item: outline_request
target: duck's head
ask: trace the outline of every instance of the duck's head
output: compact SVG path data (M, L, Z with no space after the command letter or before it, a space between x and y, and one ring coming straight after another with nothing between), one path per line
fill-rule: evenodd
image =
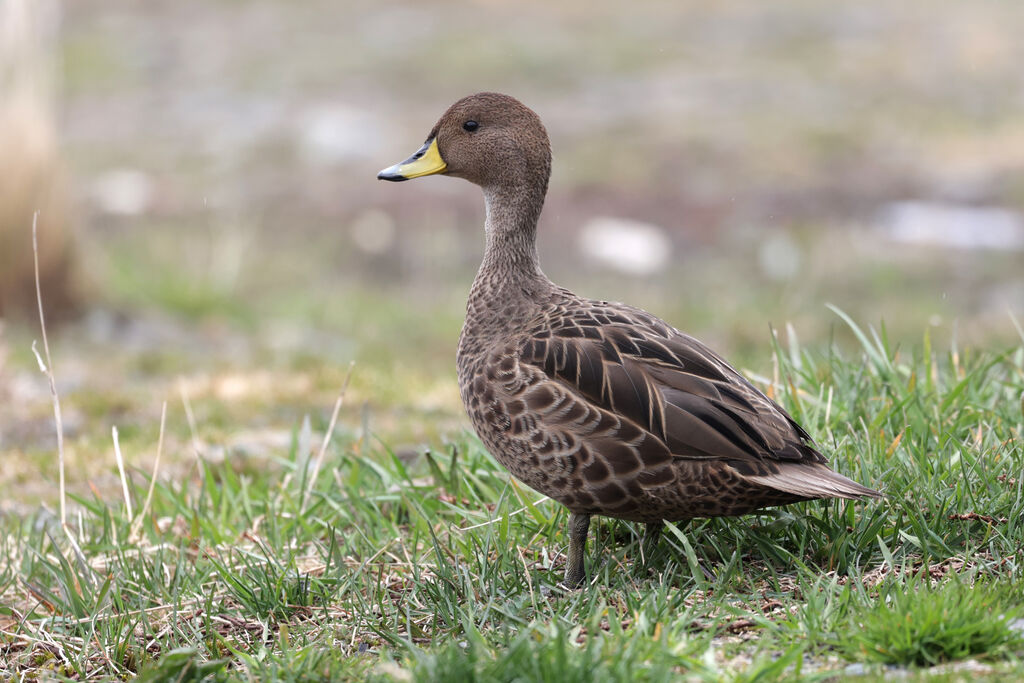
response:
M530 185L546 188L551 162L550 146L546 130L535 113L513 97L497 93L484 92L468 96L456 102L446 111L435 125L421 148L407 160L378 172L378 180L401 181L432 174L442 174L462 178L488 189L504 186L513 188Z

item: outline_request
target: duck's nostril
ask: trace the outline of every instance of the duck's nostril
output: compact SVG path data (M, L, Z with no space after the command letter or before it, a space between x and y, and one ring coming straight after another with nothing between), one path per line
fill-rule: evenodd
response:
M407 160L402 163L411 163L416 161L422 158L426 154L430 147L432 142L433 142L433 138L429 138L424 144L421 148L417 151Z

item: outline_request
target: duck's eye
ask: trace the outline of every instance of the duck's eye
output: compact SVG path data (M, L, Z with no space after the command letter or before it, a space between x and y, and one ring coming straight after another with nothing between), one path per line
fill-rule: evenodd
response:
M468 120L462 125L463 129L469 132L475 132L479 127L479 123L473 120Z

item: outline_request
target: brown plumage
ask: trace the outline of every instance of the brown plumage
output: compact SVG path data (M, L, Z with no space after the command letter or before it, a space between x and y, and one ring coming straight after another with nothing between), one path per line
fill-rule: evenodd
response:
M622 304L582 298L552 283L540 270L535 244L536 228L550 176L551 155L547 134L537 115L512 97L483 92L455 102L435 125L422 149L409 160L381 172L377 177L394 181L440 172L481 185L486 202L486 252L470 293L457 358L461 396L476 432L496 459L527 485L565 505L570 511L570 544L565 583L575 587L585 579L583 553L591 514L648 523L649 538L655 538L663 520L680 521L698 517L742 515L764 507L820 498L880 497L879 493L832 471L807 434L786 412L706 346L645 311Z

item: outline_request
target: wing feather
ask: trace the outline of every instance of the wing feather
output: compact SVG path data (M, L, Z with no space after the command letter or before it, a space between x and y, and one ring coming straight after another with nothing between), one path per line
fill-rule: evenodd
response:
M644 312L619 304L576 300L546 311L517 349L521 380L529 388L525 404L533 413L532 429L541 433L551 457L572 457L579 461L579 496L599 500L605 509L614 509L616 497L634 495L636 490L670 484L675 478L675 463L719 461L746 481L799 497L857 497L876 493L831 471L806 432L787 413L706 346Z

